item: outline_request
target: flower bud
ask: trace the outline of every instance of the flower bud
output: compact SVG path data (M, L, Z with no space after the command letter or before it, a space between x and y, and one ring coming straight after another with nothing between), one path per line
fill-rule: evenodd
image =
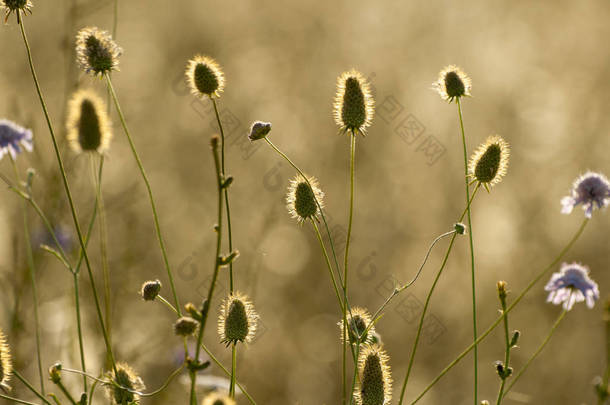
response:
M153 281L148 281L143 284L141 288L141 294L142 298L146 301L153 301L158 295L161 289L162 285L158 279Z
M196 320L190 317L183 316L177 320L174 324L174 331L176 335L186 337L192 335L196 331L199 324Z

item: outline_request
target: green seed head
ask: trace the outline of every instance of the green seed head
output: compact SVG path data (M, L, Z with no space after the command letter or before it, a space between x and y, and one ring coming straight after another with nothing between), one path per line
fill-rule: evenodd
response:
M188 62L186 73L187 80L193 94L199 97L218 97L224 88L225 82L224 75L218 63L213 59L206 56L197 55Z
M79 31L77 35L76 45L77 61L82 69L87 73L91 73L94 75L102 75L108 73L113 70L118 70L119 57L121 56L122 50L113 40L109 33L101 30L96 27L88 27Z
M374 102L367 82L359 72L353 70L344 73L338 78L337 87L337 93L335 99L334 108L335 120L341 131L344 132L360 133L364 135L366 128L371 125L374 109Z
M509 155L509 146L500 136L491 136L475 152L471 158L469 166L469 175L476 181L484 185L485 187L492 186L498 183L506 173Z
M458 67L454 65L451 65L446 67L440 72L438 80L434 84L434 86L442 98L450 102L465 96L470 96L471 82L470 78Z
M258 316L254 310L253 306L246 296L236 293L229 296L223 303L219 318L218 331L222 342L228 345L240 342L251 342L255 333L257 324Z
M365 346L359 358L360 383L355 396L358 405L381 405L388 404L391 399L391 379L389 366L387 364L388 358L384 351L376 344L371 346Z
M146 301L151 301L155 300L159 293L162 287L161 283L158 279L153 281L148 281L144 283L141 288L141 294L142 298Z
M362 344L370 344L374 342L372 340L375 333L375 329L373 325L365 335L364 333L366 329L371 322L371 318L369 313L366 309L359 307L354 307L347 313L348 329L348 339L353 344L357 344L359 337ZM338 322L341 332L341 340L343 343L344 336L343 325L343 321Z
M319 212L318 203L323 208L323 192L319 189L316 178L310 177L306 179L299 175L291 181L286 198L288 211L291 215L301 223L311 218L315 218Z
M8 384L12 373L12 361L9 347L5 337L2 331L0 329L0 387L8 390L10 388Z
M31 0L0 0L0 9L5 8L5 23L9 17L12 12L23 12L24 15L26 12L31 14L31 9L33 6Z
M104 102L97 94L90 90L80 90L73 94L68 106L68 118L66 123L67 133L67 137L71 148L77 153L84 152L96 152L101 153L108 149L112 137L111 126L108 119L107 110Z
M145 388L141 378L135 373L131 367L123 363L118 363L116 366L116 374L114 370L108 374L108 378L112 381L105 384L109 398L114 405L133 404L139 404L140 396L132 391L140 391ZM126 389L120 387L122 387L128 388Z
M174 324L174 331L176 335L185 337L190 336L196 331L199 324L196 320L190 317L185 316L178 319Z
M478 181L482 183L487 183L492 181L495 177L498 171L500 163L501 151L500 147L496 144L491 144L480 158L475 167L475 176Z

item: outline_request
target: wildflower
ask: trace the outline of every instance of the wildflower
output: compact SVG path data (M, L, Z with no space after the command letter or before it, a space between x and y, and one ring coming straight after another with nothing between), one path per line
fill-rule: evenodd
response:
M220 97L220 93L224 90L225 82L224 74L219 65L215 60L207 56L197 55L187 63L186 74L188 83L191 88L192 95L202 98L207 96L211 98L216 97Z
M301 224L308 219L312 218L316 218L319 212L319 207L323 208L323 200L324 194L319 188L317 180L313 177L308 177L307 180L301 175L297 175L290 183L286 199L288 210L292 217L296 219Z
M33 140L32 131L24 128L6 119L0 119L0 160L5 154L9 153L14 160L17 156L22 151L21 146L29 152L33 151Z
M10 349L7 343L5 336L0 329L0 387L7 391L11 390L8 384L12 373L12 363L11 358Z
M67 131L67 138L72 149L76 152L95 152L102 153L107 150L112 136L111 127L109 120L105 103L97 94L90 90L81 90L74 93L68 105L68 116L66 125Z
M203 400L202 405L236 405L235 401L228 396L227 395L215 392L212 392L206 396Z
M190 317L184 316L176 321L173 326L174 327L174 331L176 335L186 337L192 335L196 331L199 324L196 320Z
M107 31L103 31L96 27L86 27L79 31L76 38L76 49L77 61L81 69L88 73L92 73L94 76L98 74L102 75L118 69L119 58L122 54L122 49L114 41L111 36Z
M358 405L380 405L389 404L391 400L392 388L392 382L390 370L388 363L389 358L384 350L379 345L366 345L362 350L359 356L358 363L358 368L360 375L360 382L357 387L354 396Z
M360 72L353 70L342 73L337 80L337 91L334 103L334 113L335 121L340 128L340 132L344 133L351 130L352 134L358 133L365 135L366 130L371 124L374 112L374 102L369 85Z
M12 12L19 13L23 12L24 13L31 13L31 9L33 6L31 0L0 0L0 8L5 8L5 23L7 22L9 17Z
M349 326L348 329L349 341L356 344L360 336L362 338L361 343L371 344L375 331L374 326L371 326L367 333L363 335L366 329L371 323L371 317L369 313L366 309L359 307L353 307L347 314L347 322ZM340 337L342 342L344 338L344 323L343 320L338 323L341 333Z
M135 391L142 391L145 387L142 380L129 365L122 363L118 363L116 366L116 374L115 371L108 373L107 377L110 381L105 383L107 394L112 403L116 405L129 404L139 404L140 396Z
M233 293L224 300L220 310L220 314L218 324L218 331L222 342L228 345L240 342L250 343L254 337L259 316L254 309L253 304L249 301L248 297L239 293Z
M153 301L158 295L162 287L161 281L157 280L152 281L147 281L142 285L141 290L141 294L142 298L146 301Z
M507 142L499 136L495 135L487 138L485 142L475 151L470 160L469 167L469 176L473 178L473 182L477 182L485 187L489 193L489 188L500 182L505 175L508 166L509 154L509 146Z
M464 96L470 96L471 84L471 79L458 67L454 65L449 65L440 72L438 80L433 85L441 97L443 99L449 102Z
M271 130L271 123L259 121L255 121L251 126L250 131L248 138L253 141L265 138Z
M564 309L570 310L575 302L581 302L586 300L587 305L590 309L594 306L595 300L599 299L599 291L597 283L587 276L589 272L588 268L577 263L570 263L572 264L563 263L559 272L554 273L545 287L545 291L550 291L547 302L551 302L556 305L563 303Z
M570 196L567 196L561 199L562 209L562 213L567 214L571 213L575 205L582 204L583 209L587 218L591 218L592 212L596 207L599 209L606 207L610 202L610 184L608 180L603 174L591 172L588 172L581 176L574 182Z

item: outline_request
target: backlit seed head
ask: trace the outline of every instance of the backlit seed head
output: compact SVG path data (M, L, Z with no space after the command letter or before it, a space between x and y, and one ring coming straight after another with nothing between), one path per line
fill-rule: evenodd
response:
M471 79L458 67L454 65L449 65L440 72L438 80L433 85L441 97L443 99L449 102L464 96L470 96L471 84Z
M88 73L95 75L103 75L114 70L118 70L119 58L123 51L113 40L109 33L96 27L86 27L79 31L76 38L76 49L77 61L81 69Z
M489 188L500 182L505 175L507 170L510 152L508 143L499 136L495 135L487 138L485 142L479 146L470 159L469 168L469 176L475 181L483 185L489 192Z
M0 8L5 9L5 23L9 17L12 12L18 13L16 12L31 13L31 9L33 6L31 0L0 0Z
M10 386L8 385L12 372L12 362L11 358L10 349L6 340L5 336L0 329L0 387L6 390L10 390Z
M209 57L201 55L197 55L188 62L186 70L187 81L191 89L191 93L196 96L201 98L205 96L220 98L220 93L224 90L225 82L224 74L219 65L215 60Z
M173 326L175 334L179 336L188 337L195 333L197 329L199 324L196 320L192 318L187 316L183 316L176 321Z
M116 374L114 370L106 374L109 381L105 383L106 392L110 400L113 405L134 404L139 404L140 399L140 395L131 391L142 391L145 387L142 380L129 365L122 363L118 363L116 366Z
M361 344L373 344L373 337L375 334L375 329L372 325L367 334L363 335L364 332L371 322L371 317L369 313L366 309L359 307L354 307L347 313L348 333L348 339L352 344L356 344L358 341L358 337L361 336ZM340 328L340 337L342 343L344 339L344 323L342 319L338 324Z
M152 281L147 281L142 285L141 290L141 294L142 298L146 301L151 301L155 300L159 293L162 287L161 281L157 280Z
M392 382L390 368L388 364L389 358L383 349L377 345L367 345L362 348L358 361L358 368L360 376L360 382L355 391L354 397L358 405L382 405L389 404L391 400L392 390Z
M237 403L228 396L224 394L216 392L212 392L205 397L202 402L202 405L234 405Z
M254 309L253 305L245 295L235 292L227 297L223 302L220 312L218 324L218 332L222 342L228 345L240 342L250 343L255 335L258 320L259 316Z
M307 180L299 174L290 182L286 199L287 204L287 208L292 217L296 219L302 224L305 220L316 218L319 213L318 203L323 209L323 200L324 194L319 188L317 180L313 177L308 177Z
M93 152L102 153L108 149L112 136L111 125L108 118L106 105L102 99L94 92L90 90L81 90L74 93L68 105L68 116L66 125L67 131L67 138L72 149L76 152Z
M365 134L367 129L371 124L374 113L374 102L368 83L361 73L353 69L343 73L337 78L337 90L334 102L334 113L335 121L340 128L340 133L348 132Z
M253 141L265 138L271 130L271 123L259 121L255 121L250 127L250 131L248 137L250 141Z

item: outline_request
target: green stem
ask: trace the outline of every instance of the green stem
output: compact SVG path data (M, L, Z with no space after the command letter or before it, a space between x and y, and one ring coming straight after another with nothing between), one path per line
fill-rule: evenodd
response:
M81 319L80 302L79 293L79 288L78 273L74 272L73 275L74 292L75 300L75 306L77 325L77 332L79 344L79 351L81 363L82 371L86 373L86 366L84 348L82 328ZM87 390L87 379L83 376L83 391L86 392Z
M71 192L55 134L34 67L29 44L24 27L23 20L20 16L20 10L18 10L17 15L22 36L26 50L29 65L40 103L42 107L51 137L63 184L69 204L72 217L87 268L96 306L97 315L104 338L107 351L112 358L113 367L116 369L110 341L107 334L99 302L99 298L97 292L89 258L87 252Z
M236 345L234 342L232 345L232 367L231 371L230 388L229 394L230 398L235 398L235 392L236 370L237 367L236 362Z
M51 405L49 401L28 382L18 371L14 370L13 371L13 375L15 375L31 392L41 400L48 405Z
M339 305L341 311L343 312L344 306L338 287L334 273L332 270L332 266L326 249L324 245L323 240L316 222L314 218L310 218L312 224L316 235L321 247L327 266L337 298Z
M6 400L21 404L30 405L38 405L38 404L15 398L5 395L0 393L0 398L2 398Z
M503 365L504 370L508 370L509 366L510 354L511 349L509 333L508 320L508 315L503 316L504 329L505 339L505 359ZM501 382L497 398L496 405L500 405L502 399L507 378L501 376ZM502 308L502 313L506 312L506 297L500 297Z
M68 399L73 405L77 405L77 403L74 399L72 395L70 393L65 387L61 381L58 381L56 384L60 389L62 392Z
M495 328L502 320L523 298L531 288L541 280L546 274L550 270L563 258L584 231L585 227L589 220L586 217L575 234L564 248L560 252L553 261L536 275L502 315L501 315L492 323L488 329L479 336L476 341L471 344L463 351L446 367L432 381L415 399L411 404L412 405L418 402L439 380L473 349L474 345L479 343L492 332Z
M473 332L473 341L476 342L477 336L477 320L476 297L475 268L475 264L473 236L470 205L467 206L467 216L469 231L468 233L469 237L471 268L472 302ZM468 167L468 161L466 141L460 99L458 96L457 101L458 111L462 138L464 161L464 174L466 198L467 205L470 199L469 194ZM478 348L476 343L475 343L473 355L474 359L474 405L478 405Z
M544 348L551 338L568 311L564 309L556 320L548 334L541 344L533 354L527 361L516 376L512 379L511 384L507 387L503 396L507 394L531 364Z

